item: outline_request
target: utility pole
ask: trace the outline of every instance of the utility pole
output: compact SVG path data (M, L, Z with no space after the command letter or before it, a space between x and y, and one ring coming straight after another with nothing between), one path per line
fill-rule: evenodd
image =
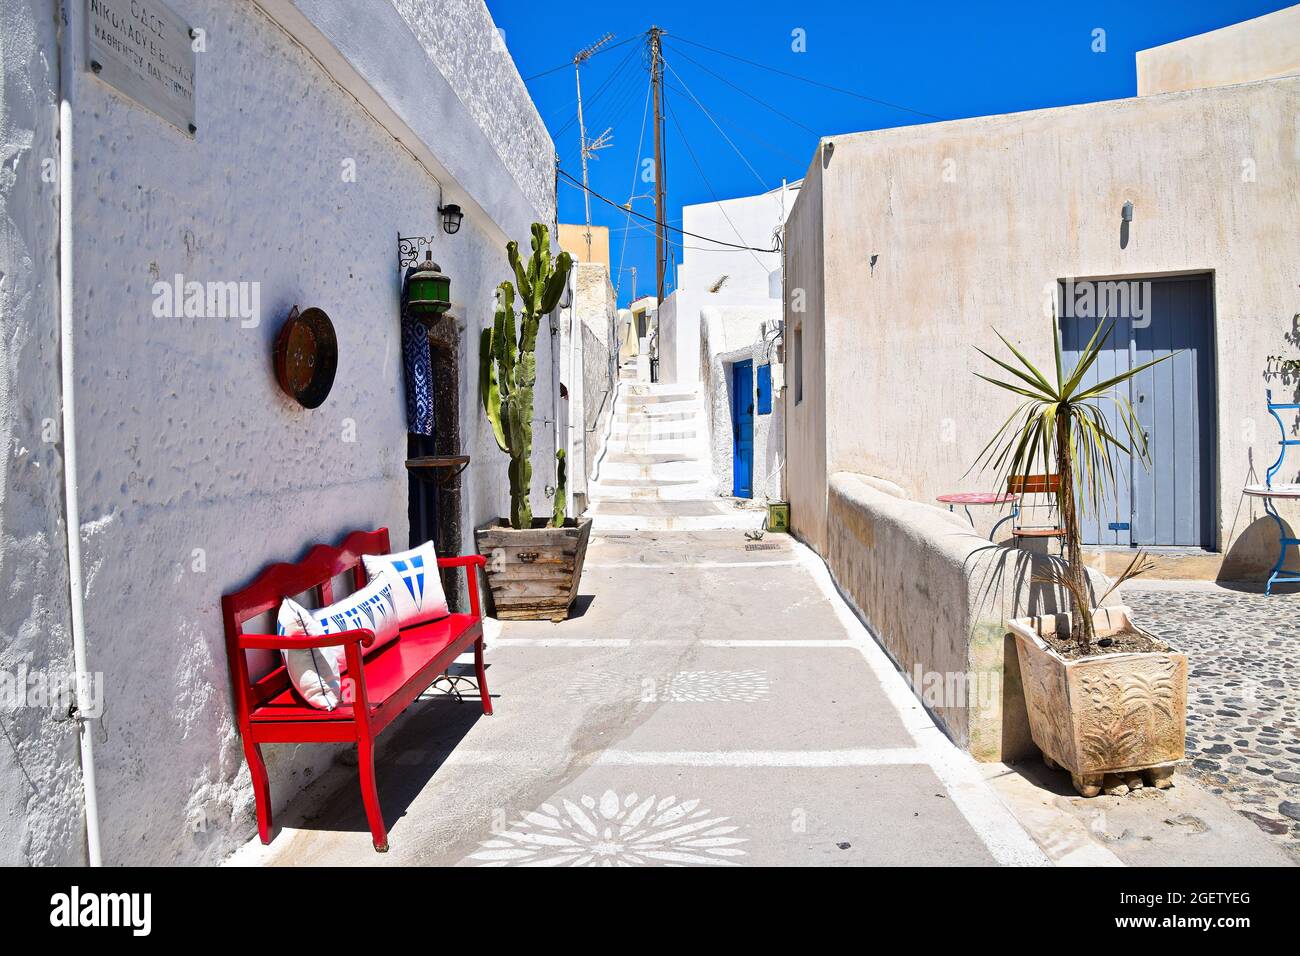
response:
M657 295L659 303L663 303L665 288L665 247L664 225L666 217L663 160L664 156L663 115L663 63L661 47L661 27L651 26L649 37L654 109L655 194L656 222L656 261Z
M592 261L592 241L591 228L590 195L588 188L588 169L587 162L589 153L608 145L609 129L602 133L597 142L589 143L586 137L583 113L580 77L580 67L582 63L613 38L613 34L608 32L595 42L575 55L573 61L575 68L575 80L577 92L577 112L580 136L580 145L582 176L584 195L586 230L585 234L586 248L586 261Z

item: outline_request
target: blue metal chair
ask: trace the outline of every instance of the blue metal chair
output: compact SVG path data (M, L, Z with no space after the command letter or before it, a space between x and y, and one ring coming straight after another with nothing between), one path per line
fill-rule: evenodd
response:
M1273 586L1277 582L1300 582L1300 573L1283 571L1288 547L1300 545L1300 539L1287 534L1287 527L1277 512L1272 495L1262 496L1264 509L1276 522L1279 532L1279 556L1270 574L1266 588L1266 593L1271 595ZM1271 389L1266 391L1267 409L1277 423L1281 434L1279 455L1276 461L1267 469L1265 485L1268 492L1273 490L1273 479L1281 469L1289 447L1300 445L1300 439L1287 438L1286 426L1277 412L1283 410L1300 411L1300 403L1273 403Z

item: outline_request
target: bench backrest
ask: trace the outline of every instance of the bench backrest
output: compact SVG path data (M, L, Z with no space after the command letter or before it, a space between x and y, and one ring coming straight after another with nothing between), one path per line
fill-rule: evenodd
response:
M366 575L361 556L390 553L389 529L381 528L374 531L354 531L337 547L321 544L314 546L299 562L274 564L266 568L243 589L222 596L222 605L232 686L239 718L244 721L252 708L282 692L288 685L288 677L283 667L278 667L258 680L251 680L245 653L238 647L238 638L247 622L268 612L276 611L285 598L311 591L320 607L334 602L333 583L336 577L351 572L354 591L366 585Z

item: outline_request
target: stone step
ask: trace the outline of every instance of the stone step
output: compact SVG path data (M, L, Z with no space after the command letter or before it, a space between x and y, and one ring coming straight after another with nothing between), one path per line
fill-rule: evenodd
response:
M654 405L680 403L699 403L700 399L698 394L694 392L644 393L634 390L640 387L635 386L626 394L620 396L619 405Z
M764 515L761 510L730 508L717 513L698 515L633 513L626 514L602 513L594 507L591 513L594 533L633 531L705 530L737 529L750 530L761 528ZM637 501L638 508L644 509L644 505Z
M702 410L697 411L641 412L632 414L625 410L615 412L614 420L616 425L646 423L654 424L669 423L693 422L702 417Z
M593 513L600 515L640 515L648 517L682 517L693 516L697 517L726 515L737 510L721 501L713 500L650 501L630 499L612 499L601 501L593 507Z
M683 396L698 398L701 394L698 386L686 385L671 383L653 383L639 382L626 387L621 394L625 396L658 396L679 397Z
M640 481L676 481L709 482L714 481L711 464L699 459L689 459L647 464L637 463L633 461L611 461L608 455L601 465L599 473L601 482L613 479L628 479Z
M697 432L693 429L684 431L658 430L646 427L642 428L633 427L613 430L610 436L610 442L682 442L693 441L697 436Z
M707 452L706 446L699 440L692 438L687 439L675 438L668 434L660 436L648 433L636 433L632 434L611 436L608 446L609 452L658 453L682 452L692 457L704 457Z
M626 500L631 499L669 501L694 500L708 500L716 497L716 481L712 479L702 479L662 480L639 478L635 479L603 479L599 483L588 486L588 501L592 504L607 500Z
M691 479L659 479L637 478L628 479L620 478L613 478L609 479L601 478L592 488L600 486L607 486L611 488L665 488L695 484Z
M665 451L649 451L649 453L638 453L638 451L616 451L611 449L603 458L609 464L666 464L678 462L698 462L699 458L687 450Z

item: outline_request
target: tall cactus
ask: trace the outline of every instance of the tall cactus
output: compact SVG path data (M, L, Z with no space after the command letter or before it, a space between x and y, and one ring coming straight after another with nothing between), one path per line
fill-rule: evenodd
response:
M563 252L553 261L550 254L549 233L545 224L532 224L531 255L526 263L520 257L517 242L507 243L507 257L516 282L504 281L498 287L494 323L482 331L480 351L480 397L499 447L510 455L511 526L517 530L532 527L532 513L530 504L532 427L536 373L536 341L542 317L555 309L566 285L572 261L568 252ZM517 319L515 309L517 288L521 312Z
M557 477L551 526L558 528L563 527L566 519L566 497L567 493L566 480L565 449L560 449L556 451L557 467Z

